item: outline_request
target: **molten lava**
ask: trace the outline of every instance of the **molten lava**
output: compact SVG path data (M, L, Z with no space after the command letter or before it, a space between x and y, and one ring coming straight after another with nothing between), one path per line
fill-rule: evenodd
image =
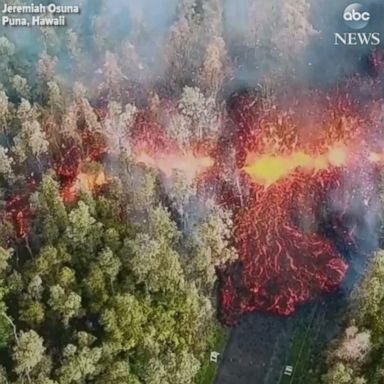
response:
M298 169L305 173L310 173L314 176L317 172L335 167L342 167L346 166L354 161L354 155L353 150L351 150L344 145L339 143L333 146L324 154L309 154L301 151L293 153L289 155L258 155L254 153L248 154L244 168L244 171L251 176L254 180L263 185L268 186L293 173ZM380 164L383 160L383 156L375 152L369 152L366 159L370 162Z
M243 181L249 183L250 193L246 207L239 210L236 216L234 239L240 255L239 266L229 266L224 273L224 283L222 289L222 317L228 323L232 323L240 313L255 310L270 311L285 315L292 314L297 304L305 302L323 292L328 292L336 288L341 282L347 270L347 264L339 254L331 241L316 232L313 228L304 228L304 224L297 221L306 218L310 221L306 227L310 227L318 220L320 212L316 212L316 203L324 201L327 190L335 186L337 173L320 171L317 176L327 188L322 188L320 183L307 174L296 171L286 178L272 184L268 188L246 178Z
M336 123L326 125L317 141L309 142L299 138L300 126L295 125L292 120L284 122L276 109L263 115L263 111L250 112L251 101L240 97L240 103L233 108L232 117L240 127L237 135L242 137L237 146L237 162L242 171L237 183L222 183L221 189L222 203L232 209L235 216L234 243L239 252L239 260L220 271L221 284L220 301L221 319L228 324L234 324L242 313L259 310L285 315L293 313L298 305L316 297L322 293L334 291L343 280L349 264L335 244L337 239L347 249L362 253L357 240L361 224L358 217L364 218L375 205L374 197L378 195L375 183L376 173L375 164L382 163L382 155L371 151L360 135L359 125ZM350 109L343 113L331 108L327 115L339 116L339 122L343 121L345 113L352 113Z
M116 137L113 141L126 148L135 161L157 169L169 178L176 171L203 190L215 191L217 202L232 211L234 217L233 244L238 250L239 260L220 268L220 317L226 324L233 324L242 313L257 310L268 311L286 315L291 314L298 305L337 288L343 280L348 270L348 261L340 251L340 246L361 253L359 236L366 215L374 209L377 193L375 181L377 169L384 164L384 154L375 146L369 146L368 133L360 128L368 129L370 123L362 121L354 105L342 98L316 95L315 102L293 100L289 106L263 106L247 95L239 95L228 104L228 129L223 128L223 135L218 142L194 142L184 149L166 136L165 129L152 120L150 113L140 112L133 130L127 138ZM61 186L61 196L65 202L73 202L81 189L97 193L103 185L111 181L107 171L92 165L103 163L103 155L117 156L116 149L107 150L108 139L84 129L81 134L82 144L67 143L54 160L54 169ZM27 195L10 198L7 205L8 215L14 219L19 237L26 237L28 232L29 204ZM312 116L310 131L303 115ZM307 105L305 114L286 112L301 111ZM323 106L317 111L316 105ZM312 126L317 121L319 126Z

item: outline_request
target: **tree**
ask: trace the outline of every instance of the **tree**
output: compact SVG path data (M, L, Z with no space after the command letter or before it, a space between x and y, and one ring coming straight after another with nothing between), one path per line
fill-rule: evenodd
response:
M66 292L61 286L57 285L50 288L50 298L48 303L55 312L59 314L65 326L69 326L69 320L80 315L82 307L81 306L81 296L74 292Z
M121 263L119 259L114 255L111 249L107 247L101 251L98 257L97 263L112 285L116 278L119 272L121 267Z
M122 105L113 101L108 104L108 116L104 122L106 131L108 135L110 144L114 150L119 150L123 147L131 151L130 144L131 132L133 128L136 116L138 111L135 105L131 104L126 104L123 112Z
M49 146L49 144L39 122L34 120L31 124L25 123L24 129L28 138L31 151L33 155L37 158L44 154L47 154Z
M46 349L43 344L43 339L33 330L26 331L28 332L21 331L18 336L18 339L16 340L16 344L13 349L13 358L15 362L15 371L16 373L27 377L29 382L31 382L30 377L29 377L32 371L42 360Z
M222 266L227 262L235 260L238 256L236 251L230 244L231 239L232 223L231 212L208 201L207 207L210 211L206 218L197 222L192 231L189 239L191 256L187 263L187 270L191 279L201 288L205 291L211 291L216 278L216 268Z
M40 252L36 256L34 260L30 262L30 273L33 279L38 275L41 278L47 281L51 281L55 270L62 260L60 260L58 249L53 246L47 246L42 248L41 248Z
M38 326L44 321L45 317L45 307L42 301L42 297L44 292L43 281L39 275L35 275L29 283L26 290L27 292L21 296L19 304L20 308L19 312L20 314L20 319L26 323L31 326Z
M68 217L69 222L66 231L66 235L71 244L72 247L82 249L94 250L99 242L102 227L101 223L98 223L95 218L91 216L90 209L83 201L80 201L77 208L71 211Z
M363 281L361 287L357 290L355 292L354 306L356 309L354 314L358 322L363 326L367 327L372 330L373 334L380 333L384 330L384 320L381 315L381 308L384 301L384 293L381 288L384 277L384 251L380 250L375 256L366 277Z
M86 124L87 129L92 132L99 132L101 131L101 127L96 114L94 110L87 99L83 98L81 101L81 110L83 114L84 120Z
M301 52L304 47L308 44L309 40L316 32L309 20L309 3L305 0L292 0L284 2L283 7L274 8L279 11L275 23L271 22L271 27L276 28L272 36L271 42L280 54L286 59Z
M0 88L0 126L2 130L2 131L5 135L7 132L7 125L6 127L7 118L9 114L9 100L7 94ZM0 51L1 49L1 37L0 39Z
M322 376L322 383L327 384L353 384L353 371L342 363L340 362L336 364L328 371L328 373Z
M55 114L56 113L62 111L62 110L64 106L64 101L61 92L61 90L57 82L53 81L49 81L47 84L48 88L48 105L49 105L51 109L51 113Z
M103 270L94 262L89 268L89 272L86 279L84 284L87 293L92 299L90 303L90 310L95 313L99 312L104 305L108 301L110 294Z
M4 367L2 366L0 366L0 384L9 384L10 382L6 371Z
M113 95L119 95L119 91L121 83L123 77L122 72L118 64L116 56L112 52L107 51L105 56L104 71L105 78L108 91Z
M179 108L182 114L187 118L191 119L196 137L200 139L211 137L213 133L216 133L218 128L218 118L214 110L214 101L211 97L207 99L197 87L190 87L186 86L183 91L179 104Z
M31 87L28 84L27 79L17 74L12 78L12 83L13 87L19 96L26 99L30 96Z
M35 120L38 118L38 114L35 107L34 108L28 100L29 99L22 98L20 103L17 109L17 117L21 124L25 123L26 122L30 122Z
M151 359L146 370L145 382L149 384L170 384L174 381L181 384L193 384L193 379L197 373L200 365L197 359L191 354L184 352L177 355L171 352L170 352L165 355L163 362L157 359Z
M101 132L101 126L98 120L98 118L94 110L89 102L87 98L87 89L81 82L75 82L73 91L75 102L79 113L78 117L81 117L85 123L86 128L91 132Z
M12 256L13 252L13 250L11 249L5 249L0 246L0 276L2 276L9 266L9 262Z
M45 82L46 80L47 82L52 80L54 76L54 72L58 61L57 57L52 57L45 52L43 52L40 56L38 63L37 72Z
M169 116L169 120L166 125L167 134L170 138L175 140L179 145L182 148L186 147L190 142L192 136L193 138L192 131L192 124L191 119L181 113L177 111Z
M62 128L63 135L68 138L73 138L77 141L79 141L79 134L77 131L77 123L78 119L77 112L77 106L75 105L71 105L70 107L66 109L63 119Z
M85 285L87 292L92 298L92 302L91 307L93 312L98 312L108 300L110 296L114 293L114 284L118 274L122 266L120 259L114 254L110 248L106 247L99 254L96 261L91 263Z
M143 332L143 327L146 321L146 303L138 300L135 296L128 294L117 294L110 299L108 304L101 316L101 323L111 341L116 345L116 348L126 351L128 351L137 346L141 339Z
M184 351L178 354L169 353L166 357L167 364L167 368L170 384L174 379L177 383L184 384L192 384L194 378L199 370L200 364L193 354L186 351Z
M169 212L161 206L150 210L148 220L148 233L139 233L134 240L130 240L126 241L127 250L131 256L128 261L131 270L136 278L137 284L144 284L150 292L166 291L171 292L180 288L183 284L183 273L180 262L180 257L174 247L179 237L179 233L175 224L171 219Z
M213 205L212 209L206 220L202 222L200 226L197 229L194 240L198 243L199 241L203 242L205 247L211 250L214 264L216 267L224 264L235 257L234 249L231 249L230 245L232 226L232 215L230 211L218 206Z
M357 327L352 326L346 329L344 338L341 343L341 345L337 348L335 352L335 356L339 359L348 362L363 362L365 358L371 349L370 332L368 331L359 332Z
M168 35L168 40L166 46L166 58L169 68L168 67L170 85L174 86L177 91L181 84L185 84L185 79L192 77L192 74L197 73L202 63L202 57L204 41L202 38L201 19L200 14L196 13L197 4L196 0L183 0L178 3L177 12L177 17L174 23L170 28Z
M129 264L132 271L136 279L137 284L144 284L150 292L169 291L171 292L179 288L183 282L182 275L182 270L177 252L173 250L157 240L152 239L148 234L139 234L134 241L130 241L127 243L132 254Z
M31 205L34 210L39 213L39 220L36 221L35 231L49 244L53 244L64 232L68 224L68 219L66 210L62 199L60 196L58 183L54 179L51 174L44 175L37 192L31 198Z
M14 176L13 170L12 168L13 160L8 154L8 149L4 148L5 147L0 146L0 176L1 176L5 179L12 179Z
M207 47L202 70L200 75L200 79L201 85L204 89L208 89L213 96L216 96L222 85L224 79L226 75L225 71L226 57L225 40L221 37L213 36L210 41Z
M106 383L113 384L139 384L140 382L138 378L131 371L130 366L127 360L115 360L111 365L107 366L106 370L100 375L96 382L98 384L102 384Z
M1 298L0 303L0 348L5 348L8 346L12 339L14 328L13 329L14 324L10 318L7 314L7 308L4 302L3 303L3 298Z
M44 305L40 302L29 298L26 298L20 302L20 319L31 326L38 326L42 324L45 319L45 309Z
M149 361L149 362L146 368L145 377L145 382L149 384L171 384L168 380L166 369L164 365L159 359L153 358Z
M91 348L87 346L80 348L72 344L68 344L64 349L63 354L63 363L57 372L59 384L68 384L85 382L97 372L98 368L98 364L102 356L102 349L95 347Z
M22 127L20 133L16 136L14 140L15 146L15 151L20 158L21 162L25 161L28 154L32 155L38 160L44 155L48 153L49 145L47 140L46 135L42 128L40 124L36 119L32 121L27 121L23 122Z

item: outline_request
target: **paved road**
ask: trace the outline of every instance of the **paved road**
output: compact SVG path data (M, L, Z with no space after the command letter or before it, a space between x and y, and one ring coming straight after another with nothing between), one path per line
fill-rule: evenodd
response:
M259 313L254 313L245 316L233 330L216 379L215 384L268 384L277 383L281 372L281 368L284 363L293 333L296 320L296 316L288 318L280 317L272 315Z
M253 313L244 316L237 326L233 328L214 384L277 384L287 359L287 355L297 326L305 326L311 317L317 340L313 340L312 351L318 357L326 347L327 343L335 337L341 330L342 315L347 307L348 296L354 286L362 277L369 262L369 258L353 257L350 261L350 268L339 293L324 295L317 303L308 304L302 307L293 315L289 317L282 317L274 315L261 313ZM310 314L314 305L318 306L314 320Z
M230 338L219 369L215 384L277 384L287 360L287 356L293 339L298 327L306 327L312 323L313 332L316 336L316 340L311 340L313 353L317 355L322 352L327 344L340 330L340 322L341 314L346 308L346 296L344 291L337 294L327 295L316 303L309 304L302 307L293 315L289 317L281 317L269 314L255 313L244 316L237 326L232 329ZM313 310L316 306L315 318L313 316Z

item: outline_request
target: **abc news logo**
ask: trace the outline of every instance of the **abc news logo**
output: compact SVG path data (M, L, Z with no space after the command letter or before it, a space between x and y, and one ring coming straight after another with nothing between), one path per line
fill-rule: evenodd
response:
M380 33L376 32L371 33L359 32L349 32L345 33L335 33L334 45L356 46L361 45L366 45L376 46L380 44ZM354 30L361 30L368 26L371 19L371 15L367 8L359 3L353 3L346 7L343 14L343 18L345 22L348 27Z

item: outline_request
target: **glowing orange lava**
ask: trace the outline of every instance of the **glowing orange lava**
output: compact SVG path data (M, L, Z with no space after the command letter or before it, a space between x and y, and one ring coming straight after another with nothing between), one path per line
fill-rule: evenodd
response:
M376 205L377 192L375 184L377 165L383 163L383 156L377 151L372 151L367 139L368 124L364 125L346 99L335 100L330 97L318 105L327 105L327 109L318 113L316 104L309 105L306 114L330 117L328 121L320 120L316 135L299 135L306 130L299 117L296 122L297 103L293 100L287 109L289 113L280 108L267 109L257 108L254 97L245 94L232 101L231 119L239 128L234 139L237 151L237 164L241 171L234 182L214 178L215 188L219 190L219 201L234 212L234 243L239 253L239 260L220 270L220 312L222 321L228 324L234 324L242 313L258 310L287 315L293 313L298 305L339 287L347 273L349 264L340 251L340 243L346 252L364 254L357 237L364 229L364 216L370 215Z
M125 143L135 161L157 169L168 178L176 172L182 174L187 181L196 183L200 192L215 193L217 202L233 212L234 227L231 241L239 254L239 260L219 268L220 282L220 311L223 322L233 324L242 313L258 310L287 315L292 313L298 305L335 289L341 284L348 270L348 263L327 233L331 233L346 248L358 247L355 236L359 231L359 222L351 222L350 207L360 207L352 214L361 218L374 207L375 185L372 174L384 164L384 156L377 146L370 146L364 139L368 132L360 130L363 125L347 97L329 97L325 95L315 95L316 103L310 103L308 114L318 116L318 127L308 140L299 134L307 127L294 112L300 112L308 102L294 100L286 107L258 106L257 98L247 95L238 97L228 108L230 133L223 128L223 136L216 142L192 142L183 147L167 136L166 129L154 120L152 114L145 109L138 114L134 128L127 139L116 138L120 149ZM81 135L82 143L66 143L53 161L63 200L72 203L83 189L97 194L102 186L110 182L111 177L102 164L106 154L112 158L120 156L115 146L110 150L107 145L108 139L85 129ZM7 203L7 213L15 222L18 236L24 237L28 235L29 201L28 191L27 195L11 197ZM319 105L326 105L321 111L311 111ZM329 203L337 201L336 208ZM94 170L95 162L101 167ZM347 180L349 184L343 186L343 180ZM355 173L359 176L356 182Z
M274 183L292 174L298 169L304 172L314 175L319 171L330 169L333 167L342 167L346 166L352 161L354 156L353 151L348 149L345 145L339 143L329 148L327 152L323 154L310 154L302 151L294 152L288 155L272 155L266 154L258 155L252 152L247 156L243 170L253 178L258 183L265 186L269 186ZM368 161L377 163L382 160L382 156L377 153L370 152L368 156Z

